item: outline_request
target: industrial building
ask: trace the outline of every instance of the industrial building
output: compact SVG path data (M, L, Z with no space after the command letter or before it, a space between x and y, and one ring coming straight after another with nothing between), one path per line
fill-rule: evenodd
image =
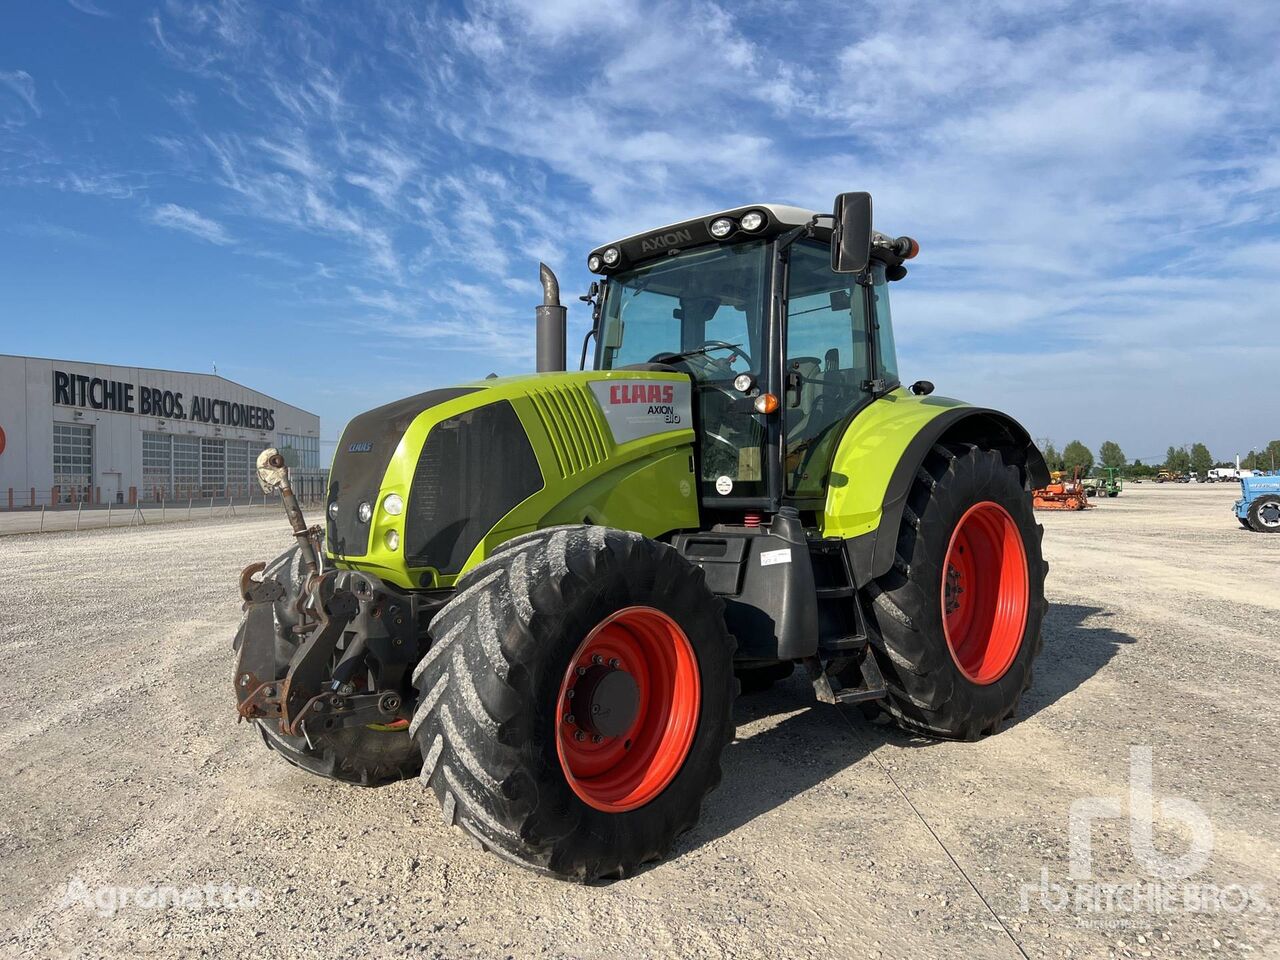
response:
M258 453L271 445L281 449L292 467L300 493L319 496L325 476L320 460L320 417L217 375L0 354L0 508L76 502L107 503L260 495L253 472Z

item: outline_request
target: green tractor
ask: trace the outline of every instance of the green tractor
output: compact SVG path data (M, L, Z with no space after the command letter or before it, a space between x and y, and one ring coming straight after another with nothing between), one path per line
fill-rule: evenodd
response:
M1015 713L1041 644L1046 568L1029 490L1049 482L1045 464L1025 429L1005 414L933 396L931 383L899 384L887 290L919 249L914 240L874 232L868 193L839 195L832 215L767 203L744 206L634 235L590 252L592 324L577 372L566 372L565 312L554 275L542 267L543 305L537 308L537 373L431 390L357 416L344 430L332 466L323 529L303 520L281 455L268 449L258 463L263 488L281 493L298 545L269 564L251 564L240 577L245 615L235 640L237 707L270 747L299 768L341 781L372 786L416 775L438 797L445 819L497 855L555 876L583 881L624 876L667 853L720 779L720 757L734 735L733 701L802 669L821 703L862 705L925 737L973 740L994 732Z
M1102 466L1094 468L1094 476L1087 478L1083 481L1088 496L1104 496L1110 498L1116 498L1123 490L1124 482L1119 468Z

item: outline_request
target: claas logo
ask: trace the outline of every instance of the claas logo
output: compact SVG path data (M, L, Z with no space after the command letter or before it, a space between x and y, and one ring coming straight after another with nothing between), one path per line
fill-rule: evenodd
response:
M610 385L610 405L631 404L670 404L674 402L674 384L653 384L634 383Z

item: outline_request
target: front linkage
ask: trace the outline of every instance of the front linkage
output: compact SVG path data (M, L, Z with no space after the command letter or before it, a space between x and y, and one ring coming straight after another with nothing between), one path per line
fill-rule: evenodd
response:
M267 493L279 491L299 546L271 564L255 563L242 570L240 588L245 616L236 637L235 687L240 719L277 722L282 735L304 738L310 746L314 733L372 724L403 728L411 717L405 701L410 669L420 658L419 633L436 604L391 588L375 575L357 571L322 569L319 528L308 528L290 486L287 467L277 450L267 449L258 459L259 480Z

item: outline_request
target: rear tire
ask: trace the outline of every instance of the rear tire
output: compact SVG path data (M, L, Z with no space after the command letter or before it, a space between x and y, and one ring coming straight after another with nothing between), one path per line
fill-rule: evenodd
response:
M1280 498L1271 496L1257 498L1248 508L1249 525L1255 531L1261 533L1280 533Z
M1012 715L1031 680L1033 662L1040 649L1042 621L1047 607L1042 586L1047 567L1041 556L1042 527L1034 520L1031 495L1025 490L1018 468L1005 462L1000 453L966 445L936 446L928 453L909 494L898 536L894 567L868 587L872 649L889 691L881 706L905 729L943 738L972 740L995 732Z
M460 580L458 593L430 625L433 644L413 675L420 699L411 729L425 758L421 779L436 793L448 824L459 826L490 851L532 869L580 882L632 874L643 863L666 856L676 836L696 823L704 797L720 780L720 756L733 734L733 641L725 626L722 603L707 590L702 573L671 548L636 534L593 525L544 530L511 541ZM583 721L567 711L599 703L597 672L616 681L620 672L636 679L632 706L615 712L635 718L623 733L586 735ZM600 730L614 708L605 701ZM694 706L686 695L696 687ZM590 652L604 649L600 662Z

